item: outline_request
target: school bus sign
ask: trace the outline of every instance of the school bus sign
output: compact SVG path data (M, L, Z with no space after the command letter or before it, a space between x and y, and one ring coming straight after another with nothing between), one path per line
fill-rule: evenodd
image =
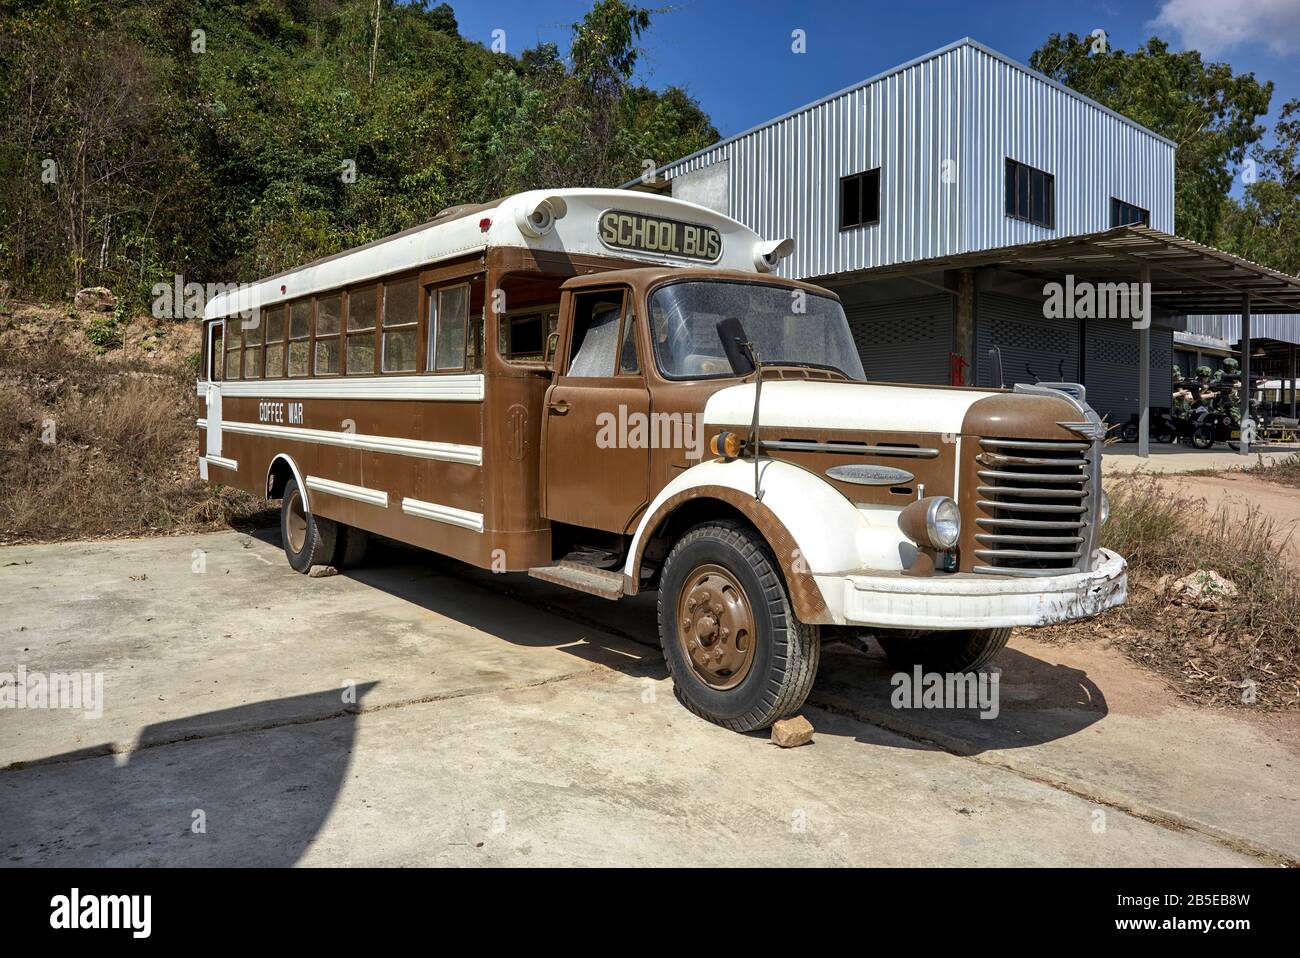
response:
M718 262L722 253L721 237L718 231L712 227L655 216L618 210L608 210L601 214L599 221L599 238L606 247L618 250L626 250L655 255L665 255L711 263Z

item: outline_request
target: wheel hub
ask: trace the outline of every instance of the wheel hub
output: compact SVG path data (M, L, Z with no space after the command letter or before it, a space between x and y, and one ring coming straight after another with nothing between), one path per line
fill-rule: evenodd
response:
M678 601L678 640L696 675L712 688L723 690L735 687L743 681L753 663L755 644L755 624L749 601L737 579L727 569L711 564L698 567L687 577Z
M295 554L300 553L304 545L307 531L307 518L300 494L295 490L289 503L286 530L290 551Z

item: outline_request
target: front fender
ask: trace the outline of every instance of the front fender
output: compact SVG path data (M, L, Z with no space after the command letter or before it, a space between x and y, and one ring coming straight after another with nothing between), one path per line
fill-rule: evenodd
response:
M898 509L859 510L829 484L814 474L784 461L764 460L761 464L761 501L754 498L754 465L752 460L710 461L695 466L674 478L653 500L637 529L624 571L630 592L638 587L643 556L650 538L681 504L703 498L715 498L739 510L763 535L781 567L798 617L806 623L832 622L842 597L824 595L814 576L847 574L867 567L885 571L898 570L916 554L897 528Z

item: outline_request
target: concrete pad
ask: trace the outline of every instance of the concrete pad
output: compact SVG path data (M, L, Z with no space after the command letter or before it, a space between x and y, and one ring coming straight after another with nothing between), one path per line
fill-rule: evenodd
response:
M9 865L706 865L1251 865L1259 862L1194 834L1168 830L1016 775L913 744L851 719L808 710L818 732L815 745L782 751L762 736L739 736L693 718L675 702L667 681L602 672L515 690L491 690L459 698L151 747L133 753L0 772L0 811L6 826L0 856Z
M348 706L343 694L359 684L369 708L562 678L595 667L619 667L658 657L658 651L570 618L541 614L523 602L503 602L492 584L452 577L416 550L376 549L375 561L357 572L315 580L292 571L275 539L224 533L170 538L97 541L0 549L0 674L20 667L42 672L103 672L105 702L102 719L85 720L79 710L0 710L0 767L79 749L107 751L129 748L142 728L173 739L243 727L257 727L342 713Z
M1150 456L1144 459L1137 455L1137 443L1112 443L1105 446L1103 460L1103 472L1107 474L1132 472L1179 473L1206 470L1222 471L1254 465L1262 459L1267 462L1275 462L1295 454L1300 448L1294 444L1260 445L1254 447L1245 456L1233 448L1219 444L1205 451L1180 443L1160 444L1153 441L1150 446Z
M1295 814L1279 797L1279 783L1297 780L1279 745L1249 740L1231 717L1127 708L1111 717L1128 662L1100 671L1090 650L1021 649L1008 655L1002 722L987 729L938 712L901 717L887 705L888 679L869 658L830 648L814 698L835 711L809 710L816 742L798 750L778 750L764 735L738 736L693 718L673 699L657 648L653 594L617 604L517 576L496 576L413 550L383 547L366 570L319 580L293 574L270 536L213 535L0 549L0 668L104 673L104 716L92 721L66 710L0 710L0 859L16 864L790 863L795 864L1269 864L1286 857ZM1105 708L1071 704L1081 688ZM198 810L208 831L191 830ZM1277 773L1252 768L1266 758Z

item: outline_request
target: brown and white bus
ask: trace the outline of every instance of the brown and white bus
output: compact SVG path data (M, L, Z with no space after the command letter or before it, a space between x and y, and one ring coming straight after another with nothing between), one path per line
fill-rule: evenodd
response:
M360 563L368 534L379 534L499 572L522 572L611 600L657 588L661 643L679 698L696 713L738 731L763 727L801 707L815 676L822 627L846 627L874 634L893 660L945 672L979 669L1005 645L1009 628L1084 618L1125 601L1124 560L1097 544L1106 509L1100 482L1102 425L1078 387L988 390L867 383L840 302L831 292L772 273L792 244L764 240L736 221L692 204L634 191L566 190L520 194L488 205L449 209L429 223L213 299L206 309L202 476L282 502L282 542L293 569Z

